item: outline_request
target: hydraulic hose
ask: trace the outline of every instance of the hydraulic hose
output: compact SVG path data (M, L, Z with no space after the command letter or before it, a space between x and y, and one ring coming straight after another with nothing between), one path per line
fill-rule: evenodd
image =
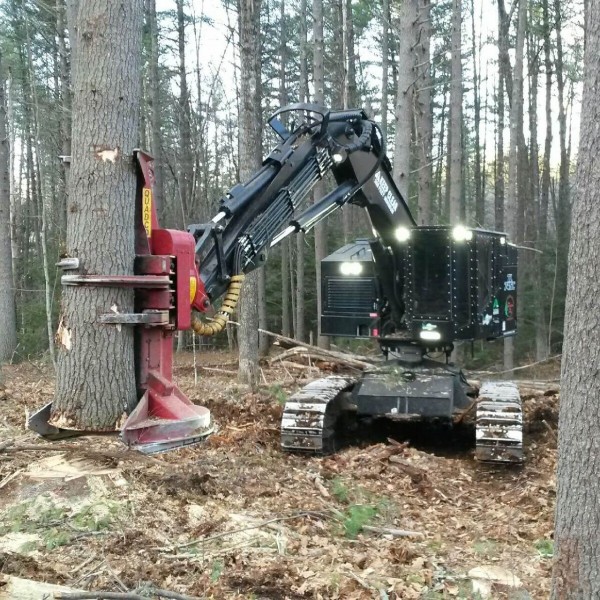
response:
M197 335L208 336L213 336L223 331L230 317L237 305L239 298L242 284L245 277L244 273L232 276L229 286L223 300L220 310L216 313L211 322L204 322L194 317L192 319L191 327Z

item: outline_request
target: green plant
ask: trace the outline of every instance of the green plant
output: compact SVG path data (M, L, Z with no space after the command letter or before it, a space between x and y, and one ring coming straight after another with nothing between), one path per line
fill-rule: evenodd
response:
M351 505L344 515L343 526L346 537L354 539L363 528L366 525L374 518L377 513L377 508L369 505Z
M279 405L285 405L288 395L280 384L274 384L269 386L268 390L271 397L276 400Z
M553 540L548 539L544 538L545 539L540 539L535 541L534 545L539 554L543 558L553 558L554 554L554 549Z
M79 512L72 517L72 524L78 529L84 531L91 531L96 532L109 529L113 522L115 516L119 511L119 505L109 502L107 503L98 503L87 505Z
M61 546L66 545L71 541L71 535L67 532L63 530L56 528L51 528L44 536L44 540L45 546L47 550L52 550L56 548Z
M342 482L341 478L337 477L333 479L331 492L333 495L339 502L346 503L349 501L350 492L348 487Z
M489 539L482 539L477 541L473 545L473 549L474 553L480 556L491 558L497 555L499 551L498 545L496 541Z
M224 568L224 564L222 560L218 560L213 561L211 568L210 578L212 582L216 582L222 574Z

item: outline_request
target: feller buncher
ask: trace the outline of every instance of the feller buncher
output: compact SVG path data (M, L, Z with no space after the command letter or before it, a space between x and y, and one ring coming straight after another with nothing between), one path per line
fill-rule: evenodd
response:
M451 424L476 404L476 457L482 461L516 463L523 461L522 408L516 383L484 381L478 391L471 389L460 369L449 362L455 342L498 339L516 334L517 249L503 233L457 225L418 227L393 180L382 131L362 110L331 110L311 104L295 104L279 109L268 122L281 140L250 179L233 187L222 199L217 214L209 223L189 225L187 232L160 228L152 195L154 180L152 157L136 151L139 176L135 226L136 244L134 276L90 275L72 258L63 263L62 285L132 287L135 291L135 313L98 315L99 326L134 326L138 403L120 432L124 442L144 452L160 452L198 442L214 429L208 409L192 404L172 380L173 336L176 331L191 329L204 336L221 332L235 307L244 275L265 263L269 250L290 234L309 231L318 223L348 203L366 210L374 236L346 245L322 260L320 285L322 293L321 334L377 340L384 356L379 364L356 377L331 376L311 382L286 401L281 426L281 448L287 452L322 453L334 451L348 413L359 419L376 417ZM31 417L30 426L44 436L55 437L71 434L48 424L50 404ZM336 186L314 204L308 201L312 188L330 173ZM199 319L196 313L207 313L219 298L223 301L211 319Z

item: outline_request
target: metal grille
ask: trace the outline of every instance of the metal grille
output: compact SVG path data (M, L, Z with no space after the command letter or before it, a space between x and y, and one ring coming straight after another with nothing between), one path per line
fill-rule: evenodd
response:
M326 296L327 308L327 312L346 313L370 313L374 311L374 305L376 298L375 280L371 277L330 277L326 279L327 292Z

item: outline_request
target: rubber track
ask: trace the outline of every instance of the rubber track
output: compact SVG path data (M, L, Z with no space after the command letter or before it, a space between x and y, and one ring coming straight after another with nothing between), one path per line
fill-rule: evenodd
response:
M482 383L479 393L476 420L476 459L485 462L508 463L522 463L524 459L523 446L523 416L521 399L516 382L501 381Z
M338 376L330 376L312 382L302 388L288 399L285 405L281 425L281 448L286 451L320 454L332 451L330 445L333 441L334 432L331 412L333 403L340 393L353 386L357 379Z

